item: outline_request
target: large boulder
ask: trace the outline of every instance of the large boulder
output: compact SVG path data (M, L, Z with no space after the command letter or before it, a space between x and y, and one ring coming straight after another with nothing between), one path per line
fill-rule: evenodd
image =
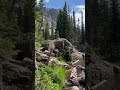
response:
M14 86L21 90L30 90L30 89L32 86L33 82L34 66L34 61L28 58L24 58L24 60L20 61L19 60L9 59L6 57L0 57L0 60L1 64L0 62L1 68L0 66L1 71L0 73L2 73L2 78L3 86L2 88L9 86L10 87Z
M23 65L31 70L34 70L35 68L35 61L29 58L25 57L22 62Z
M41 62L45 64L47 64L49 61L49 57L51 57L46 54L38 52L36 52L36 60L37 62Z
M47 40L49 41L42 45L43 49L41 50L45 50L52 51L56 49L57 49L61 52L63 51L61 50L66 50L70 49L70 46L72 49L72 44L67 40L63 38L57 38L59 39L51 40Z
M51 53L54 53L55 57L56 56L60 53L62 53L62 56L65 57L67 58L65 59L71 59L72 62L74 62L78 60L80 60L81 67L82 65L84 68L85 64L85 60L84 55L85 57L84 53L79 52L76 48L75 50L75 47L67 40L63 38L57 38L59 39L51 40L47 40L49 41L45 44L41 46L44 48L41 50L43 51L47 50L48 51Z

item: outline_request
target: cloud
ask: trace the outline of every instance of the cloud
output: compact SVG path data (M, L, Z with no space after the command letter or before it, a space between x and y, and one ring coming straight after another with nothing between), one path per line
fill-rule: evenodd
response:
M49 3L50 0L43 0L47 3ZM41 0L37 0L37 4L39 1Z
M78 23L78 17L80 20L80 27L81 25L81 10L83 13L83 22L85 26L85 5L78 5L73 7L75 11L76 23L77 25ZM72 16L72 11L71 14Z
M78 5L76 6L75 7L75 8L79 8L83 10L85 9L85 5Z

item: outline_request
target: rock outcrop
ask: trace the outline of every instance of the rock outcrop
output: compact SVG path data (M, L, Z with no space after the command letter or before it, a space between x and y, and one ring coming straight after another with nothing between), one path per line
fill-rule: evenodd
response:
M25 58L21 61L10 59L9 59L5 57L1 56L0 59L1 63L0 63L2 67L1 66L2 73L1 71L2 75L2 79L3 85L4 88L8 86L13 86L13 85L17 87L18 89L27 90L32 90L29 88L32 88L34 78L33 77L35 68L34 61L28 58Z
M83 66L85 66L85 57L84 59L85 55L84 54L80 52L76 49L74 47L69 41L63 38L59 38L54 40L50 40L45 44L43 44L42 47L43 47L41 51L43 51L47 50L51 55L56 56L60 53L63 53L61 54L68 52L66 53L70 55L66 56L70 58L72 62L74 62L78 60L80 61L80 65Z

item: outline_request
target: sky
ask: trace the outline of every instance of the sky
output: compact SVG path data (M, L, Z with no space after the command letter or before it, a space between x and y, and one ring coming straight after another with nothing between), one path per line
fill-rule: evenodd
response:
M45 7L50 8L57 8L55 9L63 8L65 1L66 1L67 5L69 5L69 6L71 10L71 15L72 13L73 8L74 9L76 14L76 21L77 21L79 17L81 21L81 15L80 11L84 12L83 13L83 17L84 23L85 25L85 0L50 0L44 0ZM39 0L36 1L39 2Z
M85 5L85 0L49 0L44 0L45 6L49 8L62 8L64 5L65 1L67 2L67 3L71 8L77 5ZM39 0L36 1L38 2Z

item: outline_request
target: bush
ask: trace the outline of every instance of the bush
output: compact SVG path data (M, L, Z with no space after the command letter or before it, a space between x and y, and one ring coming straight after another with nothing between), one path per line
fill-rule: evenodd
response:
M57 59L60 61L64 61L63 57L62 56L58 56Z
M69 51L64 51L63 56L62 54L63 57L66 61L67 62L71 61L71 52Z
M15 45L14 45L13 41L8 38L0 38L0 54L4 55L8 57L12 57L16 55L18 55L16 54L20 51L18 50L13 50L15 49Z
M61 67L56 65L57 64L50 64L47 66L41 63L38 65L38 68L35 73L36 73L35 78L36 82L35 80L35 84L36 88L35 86L36 89L34 90L62 90L62 85L64 81L65 74L65 70Z

